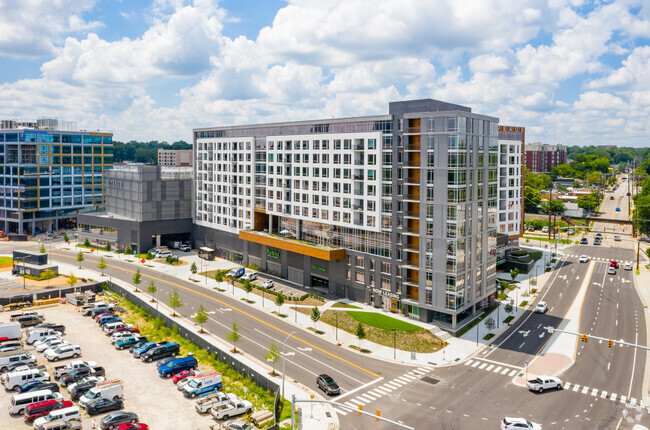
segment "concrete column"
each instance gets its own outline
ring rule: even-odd
[[[156,235],[156,246],[161,246],[161,235]]]
[[[454,329],[455,331],[457,324],[457,315],[455,314],[453,315],[452,316],[452,329]]]
[[[57,218],[53,221],[55,221],[55,230],[57,230],[58,232],[59,228],[59,219]]]

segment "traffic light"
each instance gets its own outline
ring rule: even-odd
[[[584,342],[588,342],[588,336],[585,334],[583,334],[581,340]]]
[[[363,410],[363,405],[361,404],[358,405],[358,410],[361,411]],[[358,416],[361,416],[362,415],[361,412],[358,412]]]
[[[379,419],[380,415],[380,411],[378,408],[376,411],[376,414],[378,418],[376,418],[376,422],[377,422],[381,421]]]
[[[447,346],[448,344],[448,342],[446,341],[442,341],[442,344],[443,348]]]
[[[613,346],[613,342],[610,338],[609,343],[609,348],[612,348]]]

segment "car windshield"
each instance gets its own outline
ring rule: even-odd
[[[188,385],[192,388],[196,388],[198,386],[199,382],[196,380],[192,379],[186,384]]]
[[[329,386],[334,385],[336,385],[336,382],[332,379],[328,380],[326,380],[326,384]]]

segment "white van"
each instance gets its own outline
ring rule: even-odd
[[[123,387],[120,381],[108,381],[101,383],[87,391],[80,399],[79,402],[80,406],[86,408],[91,401],[97,399],[102,399],[115,400],[123,396]]]
[[[9,367],[15,364],[28,363],[36,363],[36,357],[28,352],[22,351],[11,351],[4,353],[0,354],[0,372],[4,372],[8,370]]]
[[[41,426],[49,422],[57,420],[63,420],[67,421],[72,420],[81,420],[81,415],[80,410],[76,405],[71,407],[65,408],[51,411],[48,415],[38,418],[34,421],[34,429],[37,429]]]
[[[61,394],[57,392],[53,392],[50,390],[40,390],[36,391],[13,395],[8,409],[10,414],[23,414],[26,407],[31,404],[48,400],[64,400]]]
[[[43,328],[45,329],[40,329],[32,331],[28,333],[25,340],[27,344],[32,344],[37,341],[49,336],[55,335],[60,333],[51,329]]]
[[[167,250],[161,250],[163,251],[156,252],[154,255],[155,258],[160,259],[168,257],[173,255],[171,251]]]
[[[51,380],[50,374],[37,368],[22,371],[5,373],[2,377],[2,381],[4,385],[7,390],[12,390],[20,386],[32,381],[39,381],[43,382]]]

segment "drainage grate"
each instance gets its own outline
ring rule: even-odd
[[[427,376],[428,377],[423,377],[421,380],[421,381],[434,385],[441,381],[440,380],[432,378]]]

